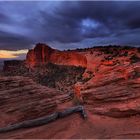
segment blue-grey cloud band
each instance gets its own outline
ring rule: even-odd
[[[80,47],[85,47],[91,45],[121,44],[134,45],[139,45],[140,41],[138,37],[140,36],[140,1],[104,1],[100,2],[94,1],[48,1],[36,2],[30,1],[22,2],[17,1],[13,2],[0,2],[0,49],[8,49],[12,50],[23,49],[27,49],[32,47],[32,45],[38,42],[43,42],[48,43],[55,47],[59,49],[64,49]]]

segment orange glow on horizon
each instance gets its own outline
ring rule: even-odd
[[[29,51],[27,50],[18,50],[14,51],[8,50],[0,50],[0,58],[4,58],[2,59],[7,58],[16,58],[23,54],[25,54]]]

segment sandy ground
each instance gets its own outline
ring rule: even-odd
[[[25,129],[21,129],[5,133],[0,134],[0,138],[2,139],[7,138],[18,138],[18,139],[22,138],[31,139],[31,138],[36,139],[44,138],[63,139],[61,138],[68,139],[83,139],[90,138],[101,139],[120,138],[124,139],[133,138],[140,138],[140,125],[139,116],[134,116],[130,118],[122,118],[120,119],[95,115],[90,113],[91,112],[87,112],[88,116],[87,120],[82,119],[80,115],[78,114],[74,114],[65,118],[56,120],[55,122],[49,123],[49,124],[37,127]]]

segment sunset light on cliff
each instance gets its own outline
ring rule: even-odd
[[[1,59],[12,58],[16,58],[23,54],[26,54],[28,50],[24,49],[26,50],[18,50],[14,51],[6,50],[0,50],[0,59],[3,58]]]

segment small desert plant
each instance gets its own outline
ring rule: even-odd
[[[136,55],[132,55],[134,56],[131,56],[130,61],[131,59],[131,63],[133,63],[140,62],[140,58]]]
[[[74,96],[72,100],[73,104],[76,105],[81,105],[82,103],[78,97],[74,94]]]

